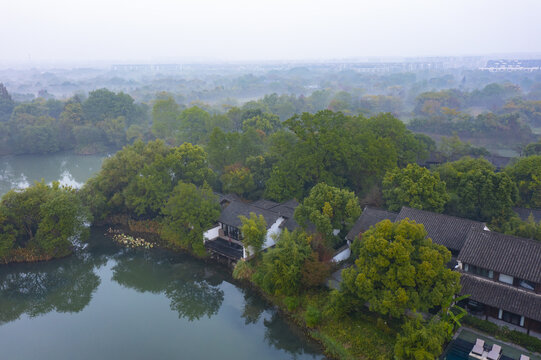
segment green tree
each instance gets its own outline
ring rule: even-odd
[[[209,113],[197,106],[193,106],[182,111],[179,117],[180,123],[179,132],[177,136],[177,143],[189,142],[195,144],[206,143],[213,128],[212,125],[212,118]]]
[[[482,147],[476,147],[472,145],[468,142],[462,142],[458,136],[455,134],[451,137],[442,137],[440,147],[440,151],[449,159],[465,156],[484,156],[491,155],[489,151]]]
[[[443,212],[445,204],[449,201],[450,198],[446,190],[445,183],[440,180],[438,173],[433,174],[427,169],[415,164],[408,164],[406,168],[388,171],[383,180],[383,197],[389,210],[392,211],[399,211],[402,206],[406,206],[418,209],[432,211],[440,213]]]
[[[126,144],[126,119],[123,115],[115,118],[108,118],[98,123],[97,127],[102,130],[105,135],[104,139],[108,145],[113,147],[120,148]]]
[[[273,294],[294,295],[298,293],[301,287],[302,269],[305,262],[311,255],[312,251],[309,243],[310,239],[305,232],[298,230],[291,233],[285,228],[277,240],[276,245],[263,254],[262,262],[257,268],[253,278],[254,282],[260,286],[268,293]]]
[[[133,144],[125,147],[112,157],[105,160],[102,166],[102,170],[94,177],[88,180],[82,190],[81,194],[97,218],[102,219],[112,214],[127,214],[151,218],[157,216],[160,209],[173,189],[179,181],[201,185],[214,182],[214,175],[208,166],[207,155],[201,147],[186,143],[174,148],[168,147],[161,139],[145,144],[141,141],[137,141]]]
[[[50,187],[43,182],[37,182],[32,186],[21,191],[12,190],[3,196],[0,205],[0,228],[2,232],[0,239],[0,259],[8,261],[11,250],[16,249],[23,249],[29,254],[45,255],[52,257],[60,257],[69,254],[72,250],[72,239],[84,239],[88,234],[88,229],[84,223],[91,220],[90,214],[79,198],[74,190],[68,187],[62,187],[55,181]]]
[[[84,121],[83,120],[83,115],[84,117],[82,106],[80,102],[76,101],[71,101],[66,104],[60,116],[61,123],[68,127],[72,127],[82,125]]]
[[[505,170],[505,173],[511,177],[518,187],[519,195],[519,205],[524,207],[533,208],[541,208],[541,155],[528,156],[530,157],[521,158]]]
[[[181,181],[193,183],[199,186],[206,182],[212,185],[215,176],[213,172],[209,167],[208,156],[202,147],[197,145],[193,145],[190,143],[185,143],[172,149],[167,155],[165,160],[171,171],[170,175],[174,181],[183,180]]]
[[[458,293],[460,274],[452,271],[445,266],[451,260],[451,254],[445,247],[432,243],[422,225],[406,219],[397,223],[393,223],[387,220],[381,222],[363,234],[362,240],[354,240],[359,243],[359,255],[355,262],[355,266],[342,271],[343,281],[341,285],[341,292],[348,297],[359,299],[361,303],[368,302],[371,311],[392,317],[403,317],[406,310],[417,311],[425,311],[442,305],[446,299]]]
[[[179,182],[175,187],[170,197],[161,210],[163,216],[161,236],[172,245],[186,250],[191,251],[200,256],[205,255],[205,250],[203,240],[203,233],[215,223],[219,216],[220,212],[220,208],[216,197],[212,191],[206,184],[197,189],[196,185]]]
[[[537,155],[541,155],[541,141],[536,142],[538,143],[531,143],[526,146],[523,151],[524,156],[528,157],[529,156]]]
[[[349,228],[361,214],[361,211],[358,200],[354,193],[350,191],[326,185],[325,183],[320,183],[313,187],[309,195],[304,200],[295,210],[294,216],[297,222],[306,229],[310,221],[316,226],[316,230],[325,238],[328,246],[336,246],[339,240],[333,233],[336,230],[343,232],[349,229]]]
[[[263,132],[267,135],[276,131],[281,128],[281,123],[279,117],[276,115],[266,113],[258,115],[244,120],[242,125],[244,132],[250,127]]]
[[[241,230],[243,237],[243,243],[247,251],[248,256],[253,255],[259,252],[262,248],[265,242],[266,237],[267,233],[267,224],[262,214],[258,216],[255,213],[251,212],[248,218],[244,216],[239,216],[242,223]]]
[[[537,240],[541,242],[541,221],[536,223],[532,215],[525,221],[524,221],[515,215],[509,218],[507,217],[498,217],[493,220],[490,225],[490,228],[496,231],[510,235]]]
[[[128,210],[134,212],[139,216],[155,217],[173,189],[179,181],[201,185],[206,182],[213,182],[214,178],[212,171],[208,167],[207,158],[206,154],[202,148],[185,142],[181,146],[167,149],[164,154],[156,153],[152,161],[144,165],[139,174],[130,180],[124,191],[125,203]]]
[[[436,358],[442,353],[444,343],[449,340],[448,334],[449,324],[434,317],[426,324],[424,324],[420,315],[418,315],[414,318],[406,321],[402,328],[402,333],[398,334],[397,341],[395,345],[395,358],[398,360],[432,360]]]
[[[284,126],[291,132],[279,131],[270,137],[270,156],[277,159],[266,185],[265,196],[278,201],[294,197],[300,199],[305,197],[310,188],[321,182],[338,187],[348,187],[358,192],[367,191],[382,178],[386,171],[400,165],[404,166],[426,153],[426,143],[416,138],[401,121],[388,114],[367,119],[361,116],[354,117],[328,111],[321,111],[315,114],[304,113],[293,117],[284,122]]]
[[[181,112],[179,106],[172,97],[165,98],[167,99],[156,100],[152,109],[152,133],[158,138],[165,139],[169,142],[173,141],[180,128],[180,121],[179,117]]]
[[[243,197],[248,197],[255,189],[255,185],[253,177],[249,169],[245,167],[235,166],[227,167],[224,173],[220,178],[222,184],[222,188],[223,192],[228,193],[233,193]]]
[[[237,164],[243,165],[248,157],[261,155],[263,152],[263,140],[261,136],[257,131],[250,127],[244,133],[227,133],[215,126],[209,137],[209,142],[205,147],[209,155],[209,161],[213,169],[220,172],[228,165]]]
[[[0,260],[6,259],[10,255],[11,251],[14,247],[18,236],[18,232],[15,224],[9,222],[8,212],[6,210],[4,206],[0,206]]]
[[[492,165],[483,159],[464,158],[456,162],[447,163],[435,169],[447,186],[451,198],[446,207],[446,213],[458,216],[481,221],[488,221],[499,216],[509,216],[517,199],[517,189],[513,181],[507,173],[495,173]]]
[[[95,124],[105,120],[117,118],[120,116],[124,116],[128,126],[132,124],[134,120],[134,116],[137,111],[133,98],[130,96],[121,92],[117,94],[104,88],[90,92],[88,97],[82,105],[85,120]]]
[[[55,257],[67,255],[71,252],[72,238],[85,238],[88,234],[88,229],[83,222],[90,220],[90,215],[77,196],[75,190],[68,188],[61,188],[58,183],[53,183],[51,188],[54,195],[50,197],[47,201],[40,206],[40,214],[41,220],[39,223],[36,234],[37,243],[47,254],[51,254]]]
[[[89,179],[81,191],[81,195],[85,202],[90,208],[95,218],[101,220],[112,214],[123,214],[128,213],[128,207],[133,211],[133,200],[126,201],[126,197],[135,196],[145,197],[146,193],[142,194],[134,189],[127,190],[130,183],[137,182],[139,177],[144,177],[143,171],[146,166],[148,172],[152,173],[151,168],[154,161],[159,158],[163,162],[165,157],[172,151],[162,140],[156,140],[146,144],[141,141],[137,141],[133,144],[125,147],[113,156],[104,160],[101,171],[92,178]]]
[[[15,106],[15,102],[12,99],[5,86],[1,83],[0,84],[0,122],[7,122],[10,118],[13,110]]]

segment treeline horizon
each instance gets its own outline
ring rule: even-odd
[[[222,104],[214,105],[198,102],[188,104],[180,103],[175,95],[164,91],[156,93],[153,99],[146,103],[136,102],[132,96],[122,92],[116,93],[104,88],[92,91],[87,96],[76,95],[66,100],[57,100],[44,92],[41,97],[28,102],[15,102],[4,85],[0,85],[0,154],[34,154],[71,151],[82,154],[102,153],[117,149],[138,139],[149,140],[168,137],[168,143],[172,144],[169,134],[164,133],[163,122],[178,123],[185,133],[191,131],[199,132],[198,139],[191,138],[186,141],[205,144],[215,126],[226,132],[240,131],[248,115],[263,116],[275,126],[296,115],[326,110],[351,115],[373,116],[382,113],[389,113],[407,123],[408,129],[430,135],[440,143],[440,137],[458,135],[462,140],[493,149],[503,148],[519,155],[527,144],[536,142],[539,137],[535,132],[541,128],[541,83],[531,85],[529,94],[522,92],[519,86],[511,83],[492,83],[479,90],[448,89],[421,93],[414,99],[411,111],[405,111],[404,96],[398,88],[395,95],[367,95],[355,89],[351,92],[334,90],[315,90],[309,96],[281,95],[274,93],[238,106]]]

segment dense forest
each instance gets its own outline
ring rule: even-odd
[[[0,85],[0,154],[27,153],[43,153],[67,150],[84,154],[110,152],[138,139],[149,140],[160,138],[177,145],[184,141],[205,144],[215,126],[226,132],[238,132],[249,117],[265,114],[258,127],[267,133],[292,116],[324,110],[371,117],[383,112],[389,113],[405,122],[410,129],[430,135],[439,143],[442,137],[457,135],[463,141],[488,148],[492,152],[519,155],[528,143],[537,142],[540,125],[541,80],[537,75],[514,73],[503,74],[464,69],[399,73],[360,73],[354,67],[301,66],[290,68],[253,68],[243,71],[224,68],[218,76],[213,69],[186,67],[181,75],[170,74],[93,70],[52,71],[43,73],[27,72],[6,72],[4,85]]]

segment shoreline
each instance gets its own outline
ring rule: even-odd
[[[292,324],[299,328],[305,336],[316,344],[327,359],[334,360],[344,359],[333,355],[330,350],[321,339],[321,337],[314,336],[316,329],[308,327],[300,316],[294,312],[290,312],[278,299],[264,292],[261,288],[251,281],[248,280],[236,279],[232,276],[233,268],[232,264],[217,260],[209,256],[201,257],[185,249],[166,246],[158,233],[150,232],[132,231],[128,223],[118,224],[120,223],[112,224],[108,222],[95,227],[109,227],[113,232],[106,231],[105,235],[113,241],[112,236],[118,234],[142,238],[154,244],[154,248],[161,248],[172,252],[183,253],[208,264],[218,265],[227,270],[234,285],[253,291],[278,312],[287,322]],[[347,359],[353,358],[349,356]]]
[[[235,279],[232,275],[233,265],[215,260],[209,256],[201,257],[188,250],[168,245],[155,230],[151,231],[151,227],[145,226],[152,223],[152,221],[140,221],[129,219],[125,216],[114,216],[101,222],[91,225],[94,229],[101,229],[105,237],[114,242],[113,235],[119,235],[130,236],[134,238],[141,238],[150,243],[154,244],[153,248],[159,248],[176,253],[182,253],[207,264],[217,265],[227,270],[233,284],[242,288],[252,290],[265,301],[268,305],[273,307],[286,321],[299,329],[306,338],[313,342],[319,348],[326,358],[334,360],[345,359],[370,358],[369,354],[359,357],[350,354],[350,344],[346,344],[322,329],[323,323],[312,327],[308,326],[304,318],[304,312],[302,304],[291,312],[281,298],[269,294],[250,280],[244,279]],[[28,263],[46,261],[50,261],[61,257],[43,256],[42,258],[29,260],[26,258],[19,261],[11,261],[5,264]],[[325,291],[321,290],[313,293],[302,294],[298,297],[308,301],[313,297],[319,296],[324,297],[328,296]],[[72,251],[62,257],[73,255]],[[383,355],[382,359],[388,358]],[[148,231],[140,231],[144,229]]]

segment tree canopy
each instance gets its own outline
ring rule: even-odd
[[[21,254],[25,260],[39,259],[41,257],[61,257],[70,253],[72,249],[72,242],[76,239],[84,240],[88,234],[85,222],[92,220],[89,213],[72,188],[60,186],[56,181],[50,186],[41,181],[21,191],[12,190],[3,196],[0,205],[0,260],[9,261],[11,257]]]
[[[440,180],[438,173],[433,174],[427,169],[415,164],[408,164],[406,168],[401,169],[397,169],[387,172],[383,180],[383,187],[382,192],[387,206],[390,211],[399,211],[402,206],[406,206],[422,210],[432,211],[440,213],[443,212],[445,204],[449,201],[450,197],[447,193],[445,183]]]
[[[333,231],[345,232],[353,224],[360,215],[361,211],[358,200],[354,193],[350,191],[330,186],[324,183],[319,183],[310,190],[310,193],[304,200],[295,210],[294,216],[297,222],[306,229],[310,223],[314,224],[317,230],[325,239],[330,246],[335,246],[339,241]]]
[[[253,255],[259,252],[262,248],[265,242],[266,237],[267,233],[267,224],[262,214],[258,216],[255,213],[251,212],[248,217],[242,216],[239,217],[242,223],[241,230],[243,237],[243,243],[248,252],[248,256]]]
[[[505,173],[509,175],[517,185],[518,189],[519,199],[518,204],[521,206],[531,208],[541,208],[541,155],[536,155],[518,159],[514,164],[505,169]]]
[[[310,258],[312,253],[309,241],[309,237],[303,231],[297,230],[291,233],[286,228],[280,235],[276,242],[275,246],[264,253],[262,261],[253,277],[254,282],[260,286],[269,293],[274,294],[292,295],[298,293],[301,286],[302,270],[306,260]]]
[[[177,147],[168,147],[161,139],[145,144],[141,141],[137,141],[132,145],[126,146],[112,157],[105,160],[99,173],[88,181],[82,190],[82,195],[97,218],[103,219],[110,214],[128,214],[138,217],[152,218],[158,215],[160,209],[175,186],[181,181],[201,185],[205,182],[214,183],[214,175],[208,166],[207,155],[201,147],[187,143]]]
[[[203,233],[215,223],[220,214],[220,208],[216,197],[210,188],[206,184],[199,188],[192,184],[179,182],[174,188],[166,203],[162,207],[161,212],[163,216],[161,234],[171,245],[177,246],[183,249],[192,251],[196,254],[201,256],[205,254],[203,239]]]
[[[514,181],[505,173],[496,173],[493,166],[487,161],[483,159],[464,158],[458,161],[444,164],[435,169],[446,184],[451,197],[446,207],[446,213],[479,221],[488,221],[498,216],[509,216],[512,208],[517,199],[517,191]]]
[[[363,234],[362,239],[355,239],[359,244],[359,254],[354,266],[342,271],[343,281],[341,285],[342,294],[368,303],[371,310],[392,317],[403,317],[406,310],[417,311],[427,311],[432,308],[439,306],[448,298],[458,293],[460,274],[445,267],[451,258],[451,253],[445,247],[432,243],[422,225],[405,219],[397,223],[393,223],[387,220],[381,222]]]
[[[405,322],[402,328],[402,334],[398,334],[397,341],[395,345],[395,358],[399,360],[432,360],[438,357],[443,352],[443,345],[448,339],[448,332],[449,324],[434,317],[426,324],[423,324],[422,317],[419,315]]]
[[[338,187],[348,187],[357,192],[366,191],[381,178],[386,171],[400,165],[402,166],[427,155],[426,144],[415,137],[401,121],[388,114],[381,115],[367,119],[361,116],[354,117],[329,111],[321,111],[315,114],[304,113],[300,115],[296,115],[284,122],[285,127],[294,134],[277,132],[271,139],[270,154],[277,159],[266,185],[266,197],[280,201],[292,198],[302,199],[312,187],[321,182]]]

